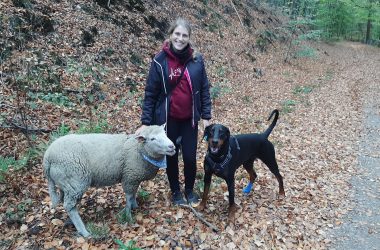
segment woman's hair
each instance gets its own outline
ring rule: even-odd
[[[188,31],[189,35],[190,38],[191,34],[191,26],[189,22],[185,19],[180,17],[171,23],[171,24],[168,31],[168,35],[171,35],[178,26],[182,26],[183,27]]]

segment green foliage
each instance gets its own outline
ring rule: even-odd
[[[44,62],[44,58],[38,53],[33,59],[27,59],[24,63],[27,69],[26,73],[20,73],[15,76],[16,84],[20,90],[28,91],[32,90],[35,92],[41,92],[45,93],[56,92],[61,92],[62,88],[60,76],[58,72],[59,67],[55,66],[50,66]],[[34,61],[32,64],[30,60]]]
[[[66,72],[70,75],[72,75],[79,78],[80,84],[80,94],[78,94],[78,97],[83,99],[83,95],[85,99],[88,103],[93,103],[95,99],[94,92],[98,92],[100,89],[100,85],[103,84],[103,77],[107,74],[108,70],[107,68],[100,64],[94,63],[82,63],[75,60],[68,60],[66,68]]]
[[[147,201],[149,199],[150,195],[151,194],[147,191],[141,188],[138,190],[137,196],[144,201]]]
[[[316,58],[317,54],[316,55],[316,50],[308,46],[302,46],[296,51],[295,56],[298,58]]]
[[[223,86],[223,84],[219,82],[217,82],[212,86],[210,88],[210,95],[213,100],[219,98],[225,94],[228,93],[229,89]]]
[[[218,67],[216,70],[216,72],[219,77],[225,77],[226,76],[225,67]]]
[[[81,122],[78,131],[75,132],[81,134],[90,133],[103,133],[107,131],[110,127],[110,126],[107,121],[105,116],[99,115],[96,122],[91,121],[89,122]]]
[[[137,98],[137,102],[140,108],[144,107],[143,106],[144,98],[140,96]]]
[[[63,123],[57,128],[57,130],[51,133],[50,138],[52,140],[54,140],[62,136],[66,135],[70,133],[71,128]]]
[[[11,56],[12,52],[12,46],[10,44],[6,43],[0,42],[0,64],[3,64],[5,61],[6,60]],[[1,23],[1,19],[0,21]]]
[[[29,156],[27,153],[26,155],[21,158],[22,159],[16,160],[15,158],[11,157],[5,157],[5,158],[0,156],[0,182],[3,182],[4,180],[5,175],[9,168],[13,167],[14,170],[19,170],[27,166],[28,160],[29,160]]]
[[[19,170],[30,165],[34,165],[42,159],[45,152],[49,145],[57,138],[67,134],[70,132],[70,128],[64,124],[60,124],[62,125],[55,131],[51,133],[50,137],[50,141],[48,142],[43,141],[36,145],[29,148],[26,153],[22,157],[22,158],[16,161],[12,158],[0,158],[0,182],[3,176],[1,172],[5,173],[8,169],[7,165],[12,166],[15,170]],[[33,137],[32,140],[36,140]]]
[[[130,58],[130,59],[132,63],[133,64],[137,66],[139,66],[143,64],[143,60],[141,56],[133,52],[132,51]]]
[[[343,1],[334,0],[336,1],[330,1],[322,0],[319,4],[317,15],[317,24],[323,31],[323,38],[331,40],[331,39],[335,39],[340,37],[348,31],[348,27],[352,25],[352,20],[354,20],[353,12],[351,12],[347,4]]]
[[[196,176],[196,180],[197,180],[195,184],[195,192],[200,193],[198,194],[202,194],[204,190],[204,180],[203,182],[204,177],[204,173],[202,172],[197,172]]]
[[[75,106],[75,104],[66,96],[62,93],[57,92],[49,93],[45,93],[47,94],[40,92],[35,93],[33,92],[27,92],[28,97],[31,101],[28,102],[28,104],[32,109],[37,107],[36,100],[41,100],[43,101],[52,103],[58,106],[71,107]]]
[[[136,93],[138,90],[137,85],[138,87],[139,83],[135,81],[130,78],[127,78],[126,83],[127,86],[129,86],[129,92],[132,93]]]
[[[380,44],[380,2],[377,0],[322,0],[318,1],[312,0],[268,0],[269,4],[281,8],[285,14],[289,15],[291,20],[298,21],[304,19],[315,21],[316,26],[311,29],[320,30],[320,37],[325,40],[330,41],[335,41],[343,39],[347,39],[357,41],[364,41],[370,44]]]
[[[92,239],[99,240],[104,240],[108,238],[110,230],[107,224],[97,224],[90,222],[86,224],[86,227],[91,234]]]
[[[15,165],[17,161],[13,158],[12,157],[8,157],[4,158],[5,157],[0,157],[0,182],[3,182],[4,180],[4,175],[8,170],[10,166]]]
[[[265,30],[261,32],[256,40],[256,42],[255,47],[256,47],[262,52],[266,51],[268,46],[275,40],[278,38],[277,34],[275,33],[271,30]]]
[[[209,23],[207,27],[210,32],[215,32],[219,30],[219,27],[217,23]]]
[[[26,214],[31,208],[32,204],[32,200],[31,199],[27,199],[23,201],[22,201],[16,205],[12,205],[8,207],[5,213],[6,220],[11,224],[16,223],[20,224],[25,223],[25,218]]]
[[[333,77],[334,76],[334,72],[330,70],[327,70],[324,76],[324,80],[326,81],[330,81]]]
[[[321,30],[315,29],[315,21],[313,20],[304,18],[304,19],[291,20],[285,27],[283,27],[286,38],[288,42],[288,47],[284,61],[290,61],[290,58],[299,58],[303,57],[312,58],[316,57],[316,51],[312,48],[306,45],[305,41],[319,41],[321,34]]]
[[[121,224],[125,224],[126,223],[131,224],[135,223],[135,219],[134,219],[132,214],[130,210],[129,211],[125,208],[121,210],[116,216],[117,221]]]
[[[282,102],[282,113],[289,113],[293,112],[296,104],[296,101],[292,100],[286,100]]]
[[[319,25],[326,30],[325,38],[329,40],[336,40],[342,38],[359,41],[364,41],[368,38],[374,40],[379,39],[380,25],[380,3],[372,0],[354,0],[350,1],[337,1],[329,2],[323,1],[319,12],[318,13]],[[368,21],[370,24],[369,28],[367,25]],[[367,38],[367,30],[369,33]]]
[[[244,95],[242,99],[243,101],[243,102],[247,103],[251,103],[252,101],[251,96],[245,95],[245,97]]]
[[[27,0],[12,0],[12,1],[14,5],[14,6],[18,7],[25,8],[29,9],[32,8],[32,4],[31,1]]]
[[[298,86],[293,90],[293,94],[297,95],[302,94],[308,94],[312,92],[313,88],[312,86]]]
[[[129,240],[126,246],[122,241],[118,239],[114,239],[115,243],[117,243],[119,245],[119,249],[126,250],[141,250],[140,248],[136,247],[136,241],[132,240]]]

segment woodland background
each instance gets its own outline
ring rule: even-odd
[[[351,98],[337,116],[341,121],[327,119],[324,95],[328,85],[335,90],[339,85],[334,79],[342,66],[337,58],[345,58],[334,44],[343,39],[372,45],[375,54],[380,43],[380,1],[315,1],[311,0],[287,1],[244,1],[202,0],[197,1],[117,0],[72,1],[54,0],[5,0],[0,3],[0,128],[0,248],[50,249],[83,248],[100,249],[119,248],[236,248],[326,248],[331,242],[326,231],[343,223],[339,218],[349,210],[349,203],[336,201],[348,195],[347,175],[354,172],[356,137],[359,133],[360,115],[355,91],[340,93]],[[276,199],[277,183],[266,168],[258,162],[257,169],[260,178],[252,195],[246,197],[239,193],[237,198],[242,211],[235,228],[225,227],[227,206],[225,185],[220,179],[214,179],[209,208],[204,217],[221,230],[215,234],[188,210],[170,206],[165,173],[161,173],[153,180],[142,184],[139,194],[140,208],[135,211],[135,221],[127,221],[119,214],[125,201],[120,186],[89,190],[81,201],[82,216],[95,237],[88,240],[76,236],[74,228],[63,224],[67,216],[61,207],[54,211],[50,210],[46,182],[42,173],[41,159],[46,148],[53,139],[69,133],[105,132],[110,133],[132,133],[138,128],[145,81],[151,58],[160,49],[170,22],[178,16],[188,18],[194,26],[192,41],[206,59],[213,103],[213,121],[227,124],[234,133],[260,132],[267,127],[265,120],[273,108],[280,109],[280,120],[271,137],[276,146],[281,171],[285,177],[287,198],[281,201]],[[202,192],[202,169],[205,144],[199,141],[197,192]],[[237,189],[241,189],[247,182],[247,175],[242,171],[237,176]],[[330,127],[331,123],[335,133],[334,148],[330,148],[332,138],[320,126]],[[306,110],[314,110],[314,123],[302,124],[309,119],[301,112]],[[334,130],[336,124],[345,128],[343,132]],[[337,147],[344,149],[340,154],[332,153]]]

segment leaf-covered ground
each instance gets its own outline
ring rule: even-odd
[[[230,126],[232,133],[261,132],[269,125],[265,121],[273,108],[280,109],[280,119],[269,139],[275,143],[280,170],[284,177],[286,196],[283,200],[277,199],[277,181],[263,164],[256,162],[256,170],[259,176],[252,193],[245,197],[240,190],[247,184],[247,174],[239,168],[236,178],[236,198],[240,207],[234,227],[226,227],[227,211],[227,187],[219,178],[214,178],[207,209],[201,216],[220,230],[216,233],[198,219],[190,209],[170,206],[166,175],[161,171],[153,181],[142,183],[141,188],[149,194],[145,200],[142,194],[138,199],[140,206],[134,213],[135,222],[128,224],[118,222],[118,214],[126,202],[120,185],[88,190],[81,202],[81,215],[84,220],[100,231],[106,231],[99,238],[85,239],[77,235],[73,227],[64,225],[67,215],[61,205],[54,211],[50,209],[50,199],[40,163],[22,171],[11,171],[5,183],[0,183],[0,248],[21,249],[106,249],[119,248],[114,239],[127,243],[134,239],[136,247],[160,249],[184,248],[209,249],[325,249],[331,245],[330,230],[345,224],[344,215],[354,207],[351,198],[349,180],[358,170],[358,150],[363,118],[363,99],[379,77],[380,59],[379,49],[353,43],[325,44],[311,44],[317,50],[317,58],[293,59],[288,63],[284,63],[287,46],[282,43],[275,43],[262,51],[254,46],[259,32],[270,27],[262,25],[264,20],[274,27],[281,23],[272,12],[259,8],[252,10],[253,28],[242,27],[229,1],[220,1],[222,6],[203,6],[201,2],[185,1],[186,9],[183,14],[195,23],[194,39],[200,51],[205,55],[210,82],[222,92],[214,101],[213,121]],[[89,71],[101,74],[101,90],[106,100],[96,102],[98,110],[106,113],[106,119],[112,126],[109,132],[133,132],[139,124],[140,107],[138,103],[142,96],[144,82],[151,55],[160,47],[160,41],[147,34],[160,28],[147,26],[143,17],[162,12],[161,20],[170,16],[169,10],[178,10],[178,6],[166,0],[158,6],[148,0],[143,3],[147,9],[142,16],[134,8],[132,12],[107,13],[103,8],[80,1],[76,4],[63,1],[50,6],[50,15],[59,20],[55,33],[46,37],[38,37],[29,44],[26,50],[15,52],[7,63],[2,66],[2,72],[9,72],[25,58],[37,64],[45,63],[51,66],[51,51],[55,52],[66,62],[65,71],[59,72],[63,86],[69,89],[90,89],[94,79],[88,75],[88,86],[67,68],[77,59],[75,69],[83,69],[85,65],[92,65]],[[83,103],[73,107],[64,107],[40,101],[37,108],[28,114],[34,127],[56,129],[62,122],[74,129],[78,127],[77,120],[90,120],[88,107]],[[2,156],[19,155],[26,149],[27,141],[19,130],[1,130]],[[82,31],[95,25],[99,33],[94,44],[88,48],[80,45]],[[197,187],[202,190],[202,167],[206,144],[199,142]],[[9,112],[17,104],[12,98],[2,98],[1,112]],[[3,97],[15,95],[15,91],[10,84],[2,83],[0,92]],[[111,47],[116,53],[102,59],[95,58]],[[8,8],[6,14],[18,15],[24,8]],[[134,35],[130,28],[132,21],[141,29]],[[249,15],[243,11],[249,6],[236,6],[242,16]],[[116,18],[125,22],[126,26],[116,26]],[[136,83],[136,90],[130,92],[131,82]],[[216,21],[217,32],[209,27]],[[12,5],[6,0],[0,7]],[[47,136],[40,136],[39,140],[48,140]],[[131,63],[139,58],[141,63]],[[33,48],[39,48],[38,56]],[[107,68],[103,74],[99,68]]]

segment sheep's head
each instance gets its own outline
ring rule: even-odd
[[[140,142],[144,144],[144,148],[151,157],[159,157],[165,155],[173,156],[176,152],[174,143],[167,137],[165,130],[165,125],[158,126],[156,125],[152,125],[146,127],[140,134],[135,137]]]

